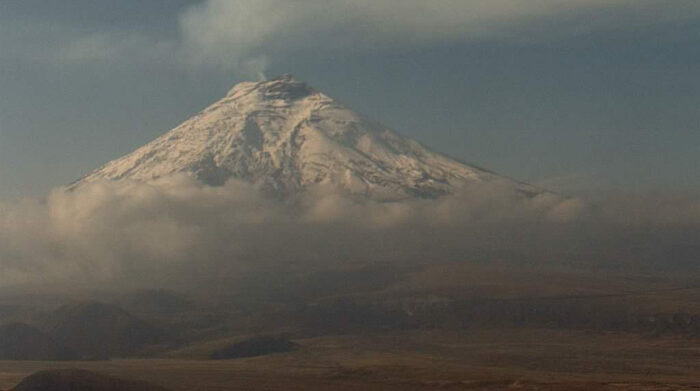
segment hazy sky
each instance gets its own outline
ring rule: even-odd
[[[105,162],[122,155],[165,132],[221,96],[237,81],[290,73],[365,114],[440,151],[506,175],[572,193],[585,193],[601,189],[635,191],[658,188],[700,191],[700,3],[696,0],[272,0],[0,0],[0,199],[43,194],[52,187],[72,181]]]

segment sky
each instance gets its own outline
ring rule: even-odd
[[[700,3],[696,0],[193,0],[0,0],[0,290],[18,285],[75,287],[77,282],[102,287],[173,286],[227,278],[252,268],[311,262],[327,268],[328,263],[443,260],[498,260],[591,266],[697,270],[700,230],[699,122],[700,69]],[[466,187],[437,200],[411,200],[401,203],[359,202],[341,193],[312,188],[291,204],[264,198],[248,183],[232,180],[219,187],[206,186],[180,174],[147,183],[127,181],[91,183],[69,191],[58,188],[152,140],[223,96],[237,82],[281,75],[290,73],[366,116],[453,157],[563,194],[548,192],[524,198],[499,182]]]
[[[515,178],[573,195],[659,190],[697,193],[700,189],[700,110],[700,3],[695,0],[381,0],[119,0],[0,0],[0,199],[15,199],[27,196],[42,197],[52,188],[72,181],[112,159],[124,155],[170,129],[219,98],[237,82],[290,73],[362,113],[441,152]]]

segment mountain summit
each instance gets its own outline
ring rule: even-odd
[[[233,87],[226,96],[172,130],[126,156],[110,162],[74,183],[73,187],[98,180],[122,180],[127,179],[145,181],[177,173],[186,173],[209,185],[222,185],[231,177],[254,183],[266,191],[283,197],[297,193],[317,184],[331,185],[351,194],[379,200],[397,200],[414,197],[433,198],[452,193],[466,183],[499,180],[499,176],[432,151],[415,141],[406,138],[362,116],[290,75],[260,82],[243,82]],[[536,188],[510,180],[516,190],[527,193],[537,193]]]

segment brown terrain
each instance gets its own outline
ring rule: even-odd
[[[47,338],[55,338],[51,330],[60,330],[60,341],[76,351],[86,352],[82,361],[0,361],[0,389],[13,389],[25,378],[38,371],[76,368],[131,381],[144,381],[169,390],[428,390],[700,390],[700,292],[691,273],[682,276],[656,273],[589,272],[552,269],[536,271],[514,266],[460,263],[390,268],[380,265],[307,273],[245,277],[226,295],[172,293],[165,291],[141,292],[129,296],[101,297],[110,305],[76,304],[56,308],[14,310],[5,317],[7,322],[25,321],[46,332]],[[96,349],[100,340],[113,347],[124,341],[129,351]],[[70,333],[71,328],[56,324],[102,324],[96,328],[83,327],[79,333]],[[94,352],[109,354],[109,359],[90,357]]]

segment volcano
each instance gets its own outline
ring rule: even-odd
[[[418,142],[402,136],[380,124],[368,119],[291,75],[260,82],[243,82],[233,87],[226,96],[160,137],[131,153],[108,163],[72,184],[73,187],[100,180],[126,180],[147,181],[179,173],[193,176],[203,183],[214,186],[221,185],[232,178],[252,183],[268,194],[284,197],[295,195],[317,186],[327,186],[355,196],[384,201],[396,201],[413,198],[435,198],[453,193],[468,184],[501,181],[510,184],[515,191],[528,195],[535,195],[541,191],[530,185],[512,180],[433,151]]]

